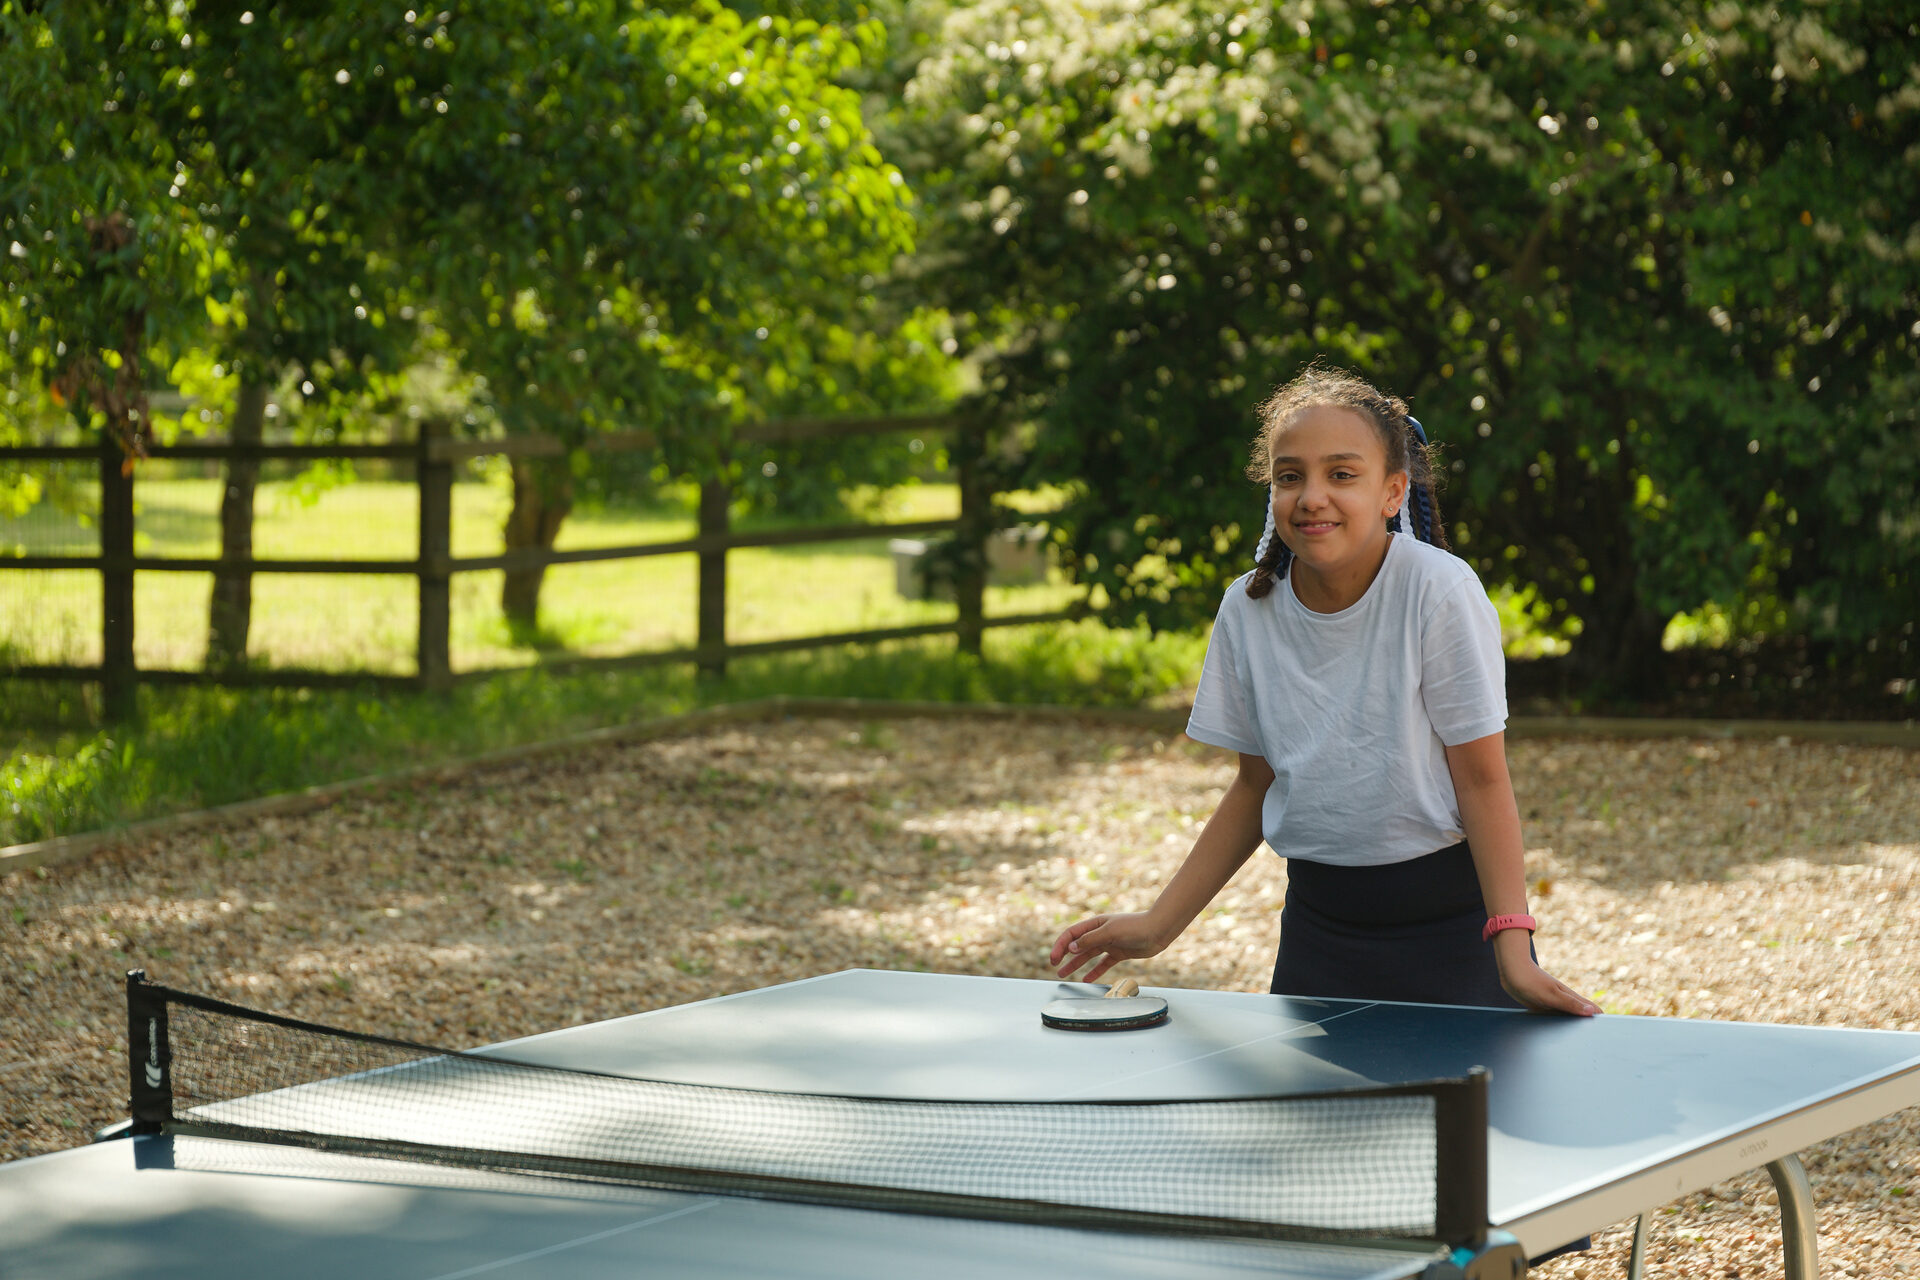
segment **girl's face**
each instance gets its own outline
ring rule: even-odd
[[[1307,407],[1269,437],[1273,517],[1279,536],[1296,557],[1295,566],[1327,582],[1361,576],[1370,582],[1384,556],[1389,537],[1385,521],[1400,508],[1409,482],[1407,472],[1387,470],[1386,450],[1375,427],[1357,412],[1330,404]]]

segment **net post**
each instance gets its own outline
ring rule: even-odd
[[[1452,1246],[1478,1249],[1486,1243],[1488,1227],[1488,1086],[1491,1075],[1485,1067],[1475,1066],[1464,1079],[1442,1087],[1435,1095],[1436,1173],[1435,1236]]]
[[[173,1117],[168,1034],[167,1000],[163,990],[148,983],[144,969],[134,969],[127,972],[129,1077],[131,1124],[127,1131],[131,1135],[158,1134]]]

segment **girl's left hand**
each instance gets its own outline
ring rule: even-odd
[[[1505,990],[1525,1007],[1533,1011],[1564,1013],[1579,1016],[1592,1016],[1600,1012],[1598,1006],[1540,968],[1526,944],[1528,936],[1524,930],[1511,930],[1496,936],[1496,952],[1502,984]],[[1517,947],[1510,943],[1500,945],[1505,938],[1514,938],[1522,944]]]

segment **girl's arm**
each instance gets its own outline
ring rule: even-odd
[[[1488,916],[1527,913],[1521,827],[1504,750],[1504,733],[1497,733],[1445,750]],[[1527,1008],[1591,1016],[1599,1011],[1593,1003],[1541,969],[1532,956],[1528,931],[1513,928],[1495,935],[1493,941],[1503,987]]]
[[[1180,867],[1148,912],[1098,915],[1069,926],[1054,942],[1049,959],[1063,978],[1092,961],[1099,961],[1081,980],[1093,983],[1121,960],[1149,957],[1163,951],[1217,894],[1258,847],[1262,838],[1262,806],[1275,774],[1263,757],[1241,753],[1237,775]]]

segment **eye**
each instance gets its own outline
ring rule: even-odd
[[[1348,480],[1356,478],[1356,474],[1351,470],[1344,468],[1338,468],[1332,473],[1334,479],[1341,480]]]
[[[1286,484],[1297,483],[1299,479],[1299,472],[1291,470],[1286,470],[1278,473],[1274,476],[1274,482],[1278,484]]]

